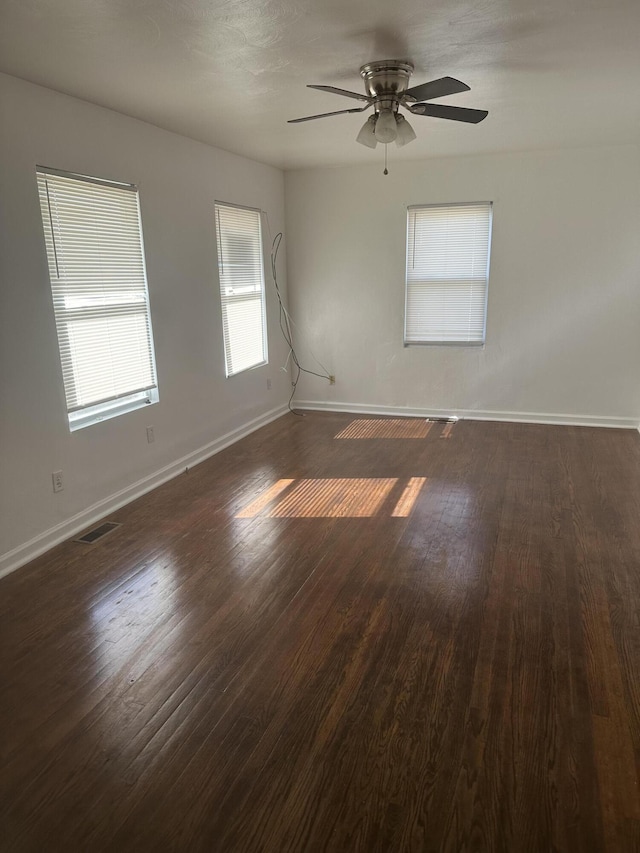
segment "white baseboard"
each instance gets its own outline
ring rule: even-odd
[[[545,413],[470,410],[462,409],[429,409],[387,406],[368,404],[315,401],[295,401],[295,409],[315,411],[323,411],[406,417],[434,418],[455,417],[472,420],[566,425],[634,429],[640,429],[636,418],[631,418]]]
[[[175,461],[112,495],[96,503],[61,523],[47,530],[14,549],[0,556],[0,578],[19,568],[58,544],[70,538],[100,520],[106,515],[113,512],[154,489],[193,466],[212,456],[246,436],[287,413],[288,407],[284,405],[271,410]]]

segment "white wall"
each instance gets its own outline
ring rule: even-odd
[[[337,380],[334,388],[316,378],[302,377],[298,399],[316,407],[470,413],[516,418],[637,425],[640,418],[640,162],[638,146],[394,163],[390,148],[390,175],[382,176],[382,153],[380,166],[296,171],[285,174],[287,217],[287,260],[292,312],[302,330],[297,339],[309,345]],[[494,200],[494,217],[486,347],[403,346],[406,207],[410,204]]]
[[[217,199],[267,210],[273,234],[283,228],[283,174],[278,170],[206,146],[121,115],[0,74],[0,494],[0,574],[114,503],[130,499],[137,488],[151,485],[155,473],[251,422],[263,420],[284,409],[290,385],[282,369],[287,353],[280,335],[272,282],[267,278],[270,365],[225,380],[212,203]],[[68,429],[35,175],[36,164],[134,183],[139,185],[160,397],[159,404],[71,433]],[[59,468],[64,472],[65,491],[53,495],[50,474]],[[155,426],[155,444],[146,444],[146,424]],[[279,262],[284,287],[284,251]]]

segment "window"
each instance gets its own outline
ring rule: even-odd
[[[484,344],[486,319],[492,215],[492,202],[409,207],[408,211],[405,322],[405,344]]]
[[[137,187],[37,167],[37,177],[70,430],[74,430],[158,400]]]
[[[215,209],[218,257],[226,372],[227,377],[267,362],[267,347],[264,272],[260,211],[216,202]]]

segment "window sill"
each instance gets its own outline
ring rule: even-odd
[[[257,368],[264,366],[268,364],[268,359],[259,362],[231,373],[226,373],[226,378],[229,379],[254,370]]]
[[[110,402],[85,408],[79,411],[69,413],[69,428],[71,432],[105,421],[158,402],[159,398],[157,389],[153,389]]]
[[[404,341],[404,347],[421,346],[443,346],[466,347],[485,347],[485,341]]]

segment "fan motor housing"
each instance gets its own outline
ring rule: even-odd
[[[409,80],[414,68],[412,63],[399,60],[384,60],[363,65],[360,70],[361,75],[364,79],[367,93],[376,100],[373,106],[376,112],[386,109],[396,110],[404,92],[407,88]]]

